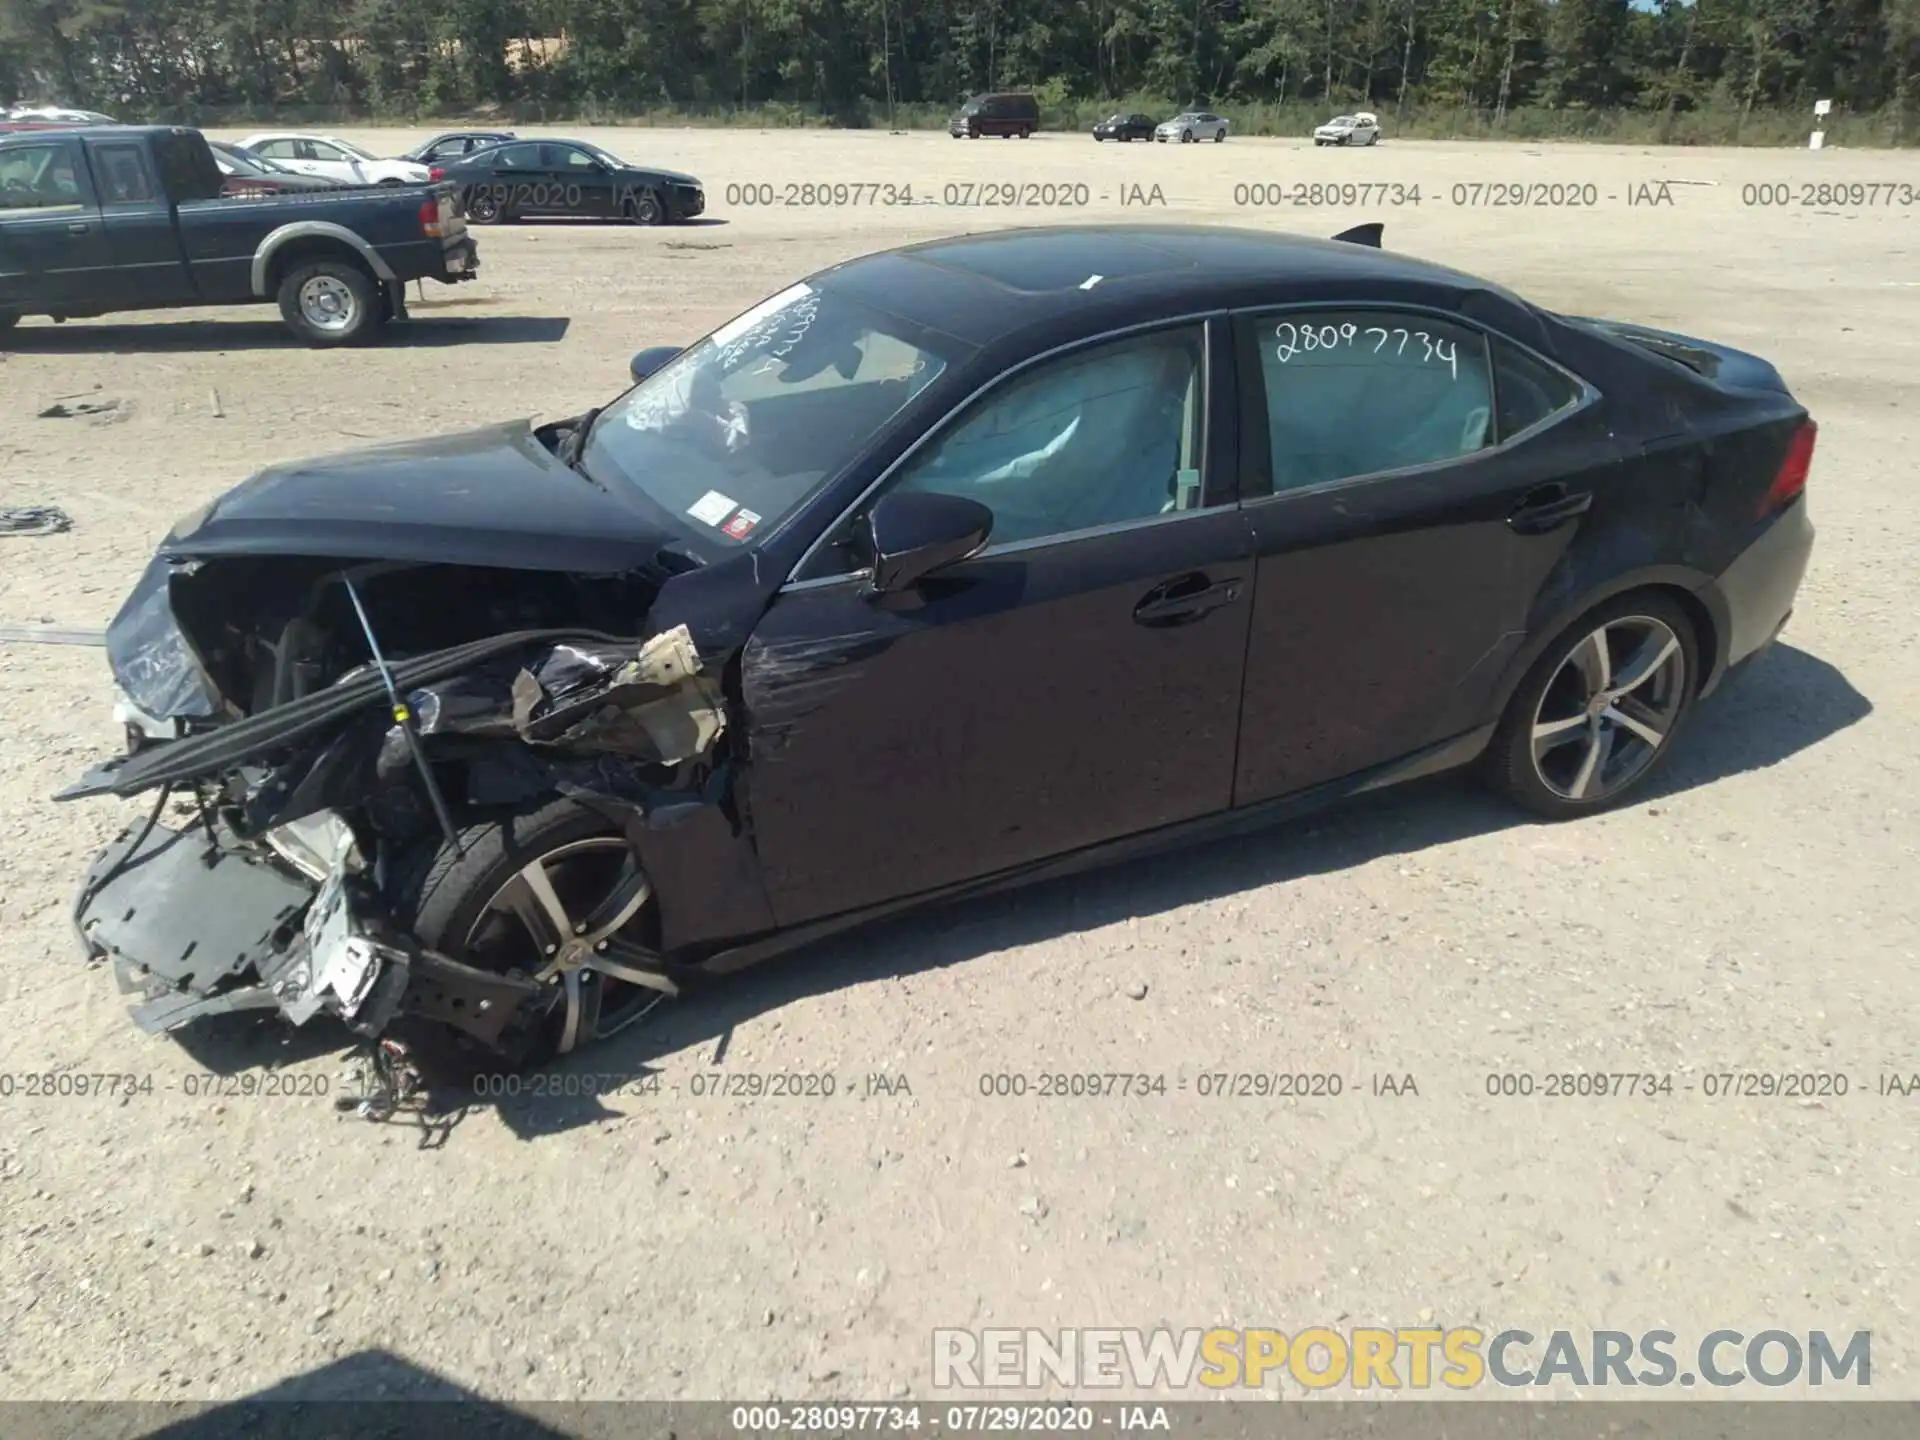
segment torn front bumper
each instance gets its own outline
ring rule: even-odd
[[[440,1020],[494,1045],[522,1008],[537,1001],[541,988],[521,978],[488,974],[428,951],[379,924],[343,861],[320,883],[246,850],[223,845],[202,831],[142,824],[130,828],[96,857],[75,901],[74,924],[87,957],[110,960],[121,993],[134,996],[132,1018],[148,1034],[171,1030],[206,1016],[250,1009],[277,1009],[295,1025],[327,1013],[366,1035],[379,1035],[402,1013]]]

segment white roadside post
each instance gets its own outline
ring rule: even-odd
[[[1815,102],[1814,111],[1816,118],[1816,123],[1829,114],[1831,107],[1831,99],[1820,99]],[[1823,149],[1824,143],[1824,130],[1815,128],[1810,135],[1809,148],[1815,150]]]

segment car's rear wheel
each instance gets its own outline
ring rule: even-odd
[[[665,211],[656,193],[650,190],[642,190],[637,195],[629,196],[623,204],[623,216],[631,223],[649,226],[661,224],[665,217]]]
[[[1643,786],[1665,761],[1693,708],[1700,677],[1699,642],[1692,620],[1679,604],[1657,593],[1640,593],[1609,602],[1570,627],[1541,656],[1515,692],[1482,764],[1492,785],[1522,806],[1551,819],[1572,818],[1620,804]]]
[[[353,344],[367,339],[381,323],[384,308],[378,284],[363,268],[347,260],[324,260],[295,265],[281,281],[276,296],[287,327],[308,345],[329,347]]]
[[[505,208],[499,197],[484,191],[478,191],[471,194],[466,205],[466,215],[468,220],[477,225],[490,225],[498,223],[505,218]]]
[[[1031,127],[1023,125],[1018,129],[1018,138],[1024,140],[1030,138],[1032,132]]]
[[[617,823],[590,808],[563,798],[503,821],[472,826],[461,832],[461,854],[446,846],[424,850],[397,866],[391,896],[396,920],[426,946],[482,970],[530,979],[546,988],[547,998],[529,1020],[511,1030],[485,1059],[516,1069],[536,1065],[603,1040],[632,1024],[661,998],[661,989],[645,982],[656,970],[656,908],[649,882]],[[476,1048],[450,1033],[438,1037],[472,1053]]]

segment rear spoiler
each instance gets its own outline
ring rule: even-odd
[[[1381,248],[1384,225],[1380,222],[1371,222],[1347,229],[1331,238],[1335,241],[1357,244],[1377,249]]]

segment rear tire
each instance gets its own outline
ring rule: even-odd
[[[294,335],[310,346],[327,348],[358,344],[370,338],[382,322],[383,302],[378,283],[363,268],[349,261],[331,259],[295,265],[282,279],[276,293],[283,320]]]
[[[581,1050],[639,1016],[658,993],[569,963],[557,946],[544,949],[520,907],[526,905],[552,944],[594,927],[605,916],[627,915],[612,931],[625,946],[651,945],[656,906],[619,825],[607,816],[564,797],[499,821],[470,826],[460,832],[463,854],[445,845],[426,846],[398,864],[388,890],[394,920],[428,948],[482,969],[539,980],[553,991],[546,1009],[505,1034],[493,1049],[438,1022],[410,1021],[408,1037],[447,1060],[456,1057],[515,1070],[541,1065],[563,1053]],[[540,865],[551,902],[543,902],[523,877]],[[574,924],[552,923],[550,903],[557,903]],[[574,1005],[573,1034],[569,1036],[569,1005]]]
[[[1677,602],[1656,592],[1638,592],[1608,601],[1568,627],[1541,655],[1518,686],[1481,762],[1482,777],[1497,791],[1534,813],[1553,820],[1571,819],[1620,805],[1640,791],[1665,763],[1693,710],[1701,676],[1700,641],[1691,618]]]
[[[499,223],[506,218],[506,208],[497,196],[481,192],[471,194],[466,203],[466,218],[472,223],[478,225],[490,225]]]

